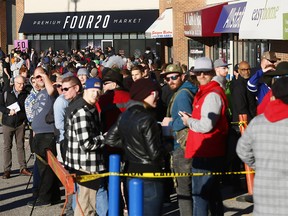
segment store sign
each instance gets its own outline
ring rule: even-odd
[[[284,40],[288,40],[288,13],[284,13],[283,16],[283,38]]]
[[[204,8],[201,10],[189,12],[184,13],[184,35],[190,37],[212,37],[218,36],[222,35],[218,33],[214,33],[214,30],[218,20],[223,7],[226,3],[223,4],[220,4],[212,6],[208,6]]]
[[[238,33],[242,19],[243,18],[246,6],[246,2],[242,2],[242,3],[235,4],[225,5],[222,10],[214,32],[219,33]]]
[[[48,13],[42,13],[24,14],[24,16],[19,32],[26,33],[82,33],[80,32],[87,33],[89,32],[94,33],[100,32],[103,33],[108,32],[112,33],[123,32],[143,32],[152,24],[159,14],[158,10],[136,10],[134,11],[96,11],[90,12]]]
[[[173,13],[171,7],[170,9],[166,9],[145,32],[146,38],[172,38],[173,36]]]
[[[14,40],[14,48],[18,50],[25,51],[28,47],[28,40]]]
[[[280,40],[284,39],[285,30],[284,28],[285,24],[284,22],[285,18],[285,14],[288,10],[287,0],[258,0],[256,1],[248,1],[247,3],[245,12],[240,26],[239,33],[239,37],[242,39],[269,39]]]
[[[197,36],[202,36],[202,26],[201,11],[197,11],[195,12],[188,12],[184,14],[184,32],[185,36],[192,36],[190,37]]]

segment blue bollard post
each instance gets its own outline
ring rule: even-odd
[[[142,216],[143,214],[143,181],[140,179],[133,179],[129,181],[129,216]]]
[[[118,216],[119,214],[119,209],[120,203],[119,205],[120,193],[120,177],[118,176],[109,176],[109,190],[108,188],[109,194],[109,206],[108,215],[111,216]],[[115,154],[109,156],[109,172],[115,172],[119,173],[120,171],[120,156]]]

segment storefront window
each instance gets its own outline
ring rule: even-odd
[[[121,39],[123,40],[114,40],[114,44],[113,45],[115,49],[115,51],[118,53],[119,52],[123,54],[124,56],[128,57],[132,55],[133,55],[133,53],[129,53],[129,40],[125,40]]]
[[[138,39],[145,39],[145,34],[143,33],[138,33]]]
[[[87,40],[81,40],[79,41],[80,49],[86,48],[84,47],[87,47],[88,43],[87,45]]]
[[[261,55],[263,52],[268,50],[268,42],[266,41],[252,40],[241,40],[237,41],[234,41],[234,64],[238,63],[242,61],[247,61],[253,69],[253,67],[258,67],[260,64],[261,59]]]
[[[69,45],[68,40],[64,41],[65,40],[55,40],[54,44],[55,48],[53,49],[58,50],[64,50],[66,53],[69,49]]]
[[[122,33],[122,39],[129,39],[129,34],[127,33]]]
[[[113,39],[113,34],[112,34],[108,33],[110,34],[104,34],[104,39]]]
[[[101,39],[99,40],[103,39],[103,34],[94,34],[94,39]]]
[[[101,40],[94,40],[94,43],[93,44],[95,49],[99,48],[100,46],[101,48]]]
[[[87,34],[79,34],[79,40],[87,40]]]
[[[121,39],[121,34],[119,33],[115,33],[114,35],[114,39]]]
[[[135,33],[130,33],[130,39],[137,39],[137,34]]]
[[[62,34],[62,40],[68,40],[69,39],[68,34]]]
[[[77,40],[78,39],[77,34],[69,34],[69,39],[73,40]]]
[[[143,55],[145,51],[145,41],[143,40],[139,40],[140,39],[136,40],[130,40],[130,53],[137,53],[141,55]]]
[[[54,36],[55,40],[61,40],[61,35],[59,34],[55,34]]]
[[[41,35],[40,38],[40,40],[47,40],[47,35]]]
[[[199,42],[192,39],[188,41],[188,48],[189,52],[188,63],[188,67],[194,66],[194,60],[200,57],[204,57],[205,55],[205,49],[204,44]]]
[[[34,40],[40,40],[40,34],[35,34],[34,36]]]
[[[49,34],[47,37],[48,40],[54,40],[54,35],[53,34]]]
[[[93,40],[94,39],[94,35],[92,34],[88,34],[88,38],[89,40]]]
[[[33,40],[33,35],[27,35],[27,39],[29,40]]]

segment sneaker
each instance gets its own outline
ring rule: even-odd
[[[20,175],[31,176],[32,174],[28,169],[24,168],[20,171]]]
[[[30,201],[27,203],[28,207],[33,208],[33,204],[34,206],[34,208],[38,208],[51,206],[51,203],[49,202],[42,201],[38,199],[37,198],[36,203],[35,200]],[[34,201],[35,202],[35,206],[34,203]]]
[[[10,177],[10,171],[5,171],[2,177],[2,179],[9,179]]]

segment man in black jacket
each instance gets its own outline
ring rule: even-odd
[[[20,174],[30,176],[31,172],[27,168],[25,156],[24,144],[25,126],[26,116],[24,106],[24,102],[27,96],[27,92],[23,90],[25,79],[19,75],[15,77],[14,84],[12,88],[7,90],[1,94],[0,99],[0,110],[2,113],[3,134],[4,140],[3,156],[4,164],[4,173],[2,177],[4,179],[10,178],[10,174],[12,165],[12,151],[11,153],[13,137],[14,135],[15,137],[17,149],[17,154],[18,160],[20,167]]]
[[[247,88],[247,83],[251,75],[251,69],[249,63],[245,61],[241,61],[238,66],[238,74],[239,72],[238,78],[232,81],[230,86],[231,90],[232,108],[232,122],[239,122],[239,114],[246,114],[248,122],[256,115],[256,109],[257,105],[255,97]],[[236,153],[236,148],[237,142],[241,135],[238,124],[233,124],[229,131],[227,159],[227,166],[233,171],[241,171],[242,162],[239,158]],[[231,182],[233,183],[235,190],[241,190],[241,182],[239,176],[235,175],[237,176],[232,176]]]

